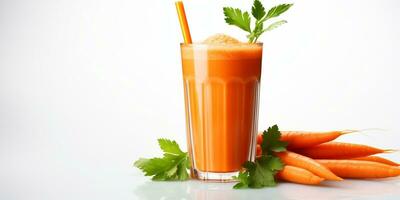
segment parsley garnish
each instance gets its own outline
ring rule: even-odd
[[[251,32],[250,24],[251,20],[251,19],[248,12],[243,12],[239,9],[238,8],[224,7],[223,9],[225,17],[226,17],[225,20],[229,25],[234,25],[240,28],[245,31],[250,32]]]
[[[233,188],[237,189],[246,188],[258,188],[276,186],[275,176],[278,171],[282,169],[284,164],[282,162],[274,153],[279,152],[286,151],[287,143],[280,141],[281,134],[277,125],[268,128],[268,130],[263,132],[262,155],[256,158],[255,162],[248,161],[243,164],[244,171],[240,172],[238,176],[233,178],[239,181]],[[188,169],[190,168],[188,153],[181,150],[176,142],[166,139],[158,139],[159,146],[164,153],[164,157],[160,158],[153,158],[149,159],[141,158],[134,163],[135,166],[142,170],[145,174],[145,176],[153,176],[152,179],[160,181],[185,180],[189,179]]]
[[[190,164],[187,152],[182,152],[177,143],[173,141],[166,139],[157,139],[160,147],[164,153],[164,157],[160,158],[153,158],[149,159],[141,158],[134,163],[135,166],[142,170],[145,174],[145,176],[153,176],[152,179],[162,181],[183,180],[187,180],[189,177],[187,170],[190,168]]]
[[[251,188],[258,188],[276,186],[275,175],[276,173],[283,168],[284,165],[280,159],[280,158],[274,155],[275,152],[281,152],[286,150],[287,143],[280,141],[281,134],[279,130],[277,125],[268,128],[268,130],[263,132],[263,142],[261,145],[263,154],[260,157],[256,158],[255,162],[248,161],[243,164],[244,171],[240,172],[238,176],[233,178],[240,182],[233,186],[234,189]]]
[[[264,28],[264,22],[272,18],[277,17],[288,10],[293,4],[283,4],[273,7],[267,12],[266,12],[264,7],[260,1],[261,0],[255,0],[251,9],[251,13],[255,20],[254,28],[251,30],[251,19],[249,13],[246,11],[244,12],[239,9],[240,8],[224,7],[223,10],[225,17],[225,21],[230,25],[234,25],[249,33],[247,36],[249,43],[255,43],[260,36],[265,32],[270,31],[288,22],[282,19],[271,24],[266,28]]]
[[[275,152],[281,152],[286,151],[287,142],[280,141],[281,134],[277,125],[275,125],[273,126],[268,128],[266,132],[264,129],[263,134],[263,141],[261,145],[263,155],[271,155]]]

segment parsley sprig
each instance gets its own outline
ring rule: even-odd
[[[262,151],[262,155],[253,162],[252,161],[248,161],[243,164],[244,171],[240,172],[238,176],[233,178],[240,182],[233,186],[234,189],[251,188],[258,188],[276,186],[275,176],[278,171],[283,169],[284,165],[280,158],[274,155],[275,152],[281,152],[286,151],[287,142],[280,141],[281,134],[277,125],[268,128],[268,130],[263,132],[263,141],[261,145]]]
[[[164,153],[164,157],[160,158],[153,158],[149,159],[141,158],[134,163],[135,166],[142,170],[145,174],[145,176],[153,176],[152,180],[164,181],[183,180],[187,180],[189,177],[187,170],[190,168],[190,164],[189,160],[188,153],[181,150],[176,142],[166,139],[158,139],[159,146]]]
[[[247,188],[258,188],[276,186],[275,176],[278,171],[282,169],[284,165],[280,159],[273,153],[286,151],[287,143],[280,141],[281,134],[277,125],[274,125],[263,132],[263,141],[261,145],[262,151],[262,155],[256,158],[255,161],[248,161],[243,164],[244,170],[240,172],[238,176],[233,178],[240,182],[232,187],[236,189]],[[188,169],[190,168],[190,165],[188,153],[181,150],[176,142],[166,139],[158,139],[159,146],[164,153],[164,157],[160,158],[150,158],[152,159],[141,158],[134,163],[135,166],[142,170],[145,174],[145,176],[152,176],[152,180],[162,181],[187,180],[189,179]]]
[[[270,31],[286,23],[286,20],[281,20],[271,23],[268,27],[264,28],[264,22],[272,18],[278,17],[283,13],[287,11],[293,4],[282,4],[272,7],[267,13],[264,7],[260,1],[261,0],[255,0],[251,9],[251,14],[255,19],[254,29],[251,28],[251,20],[249,12],[246,11],[244,12],[238,8],[226,7],[223,8],[226,23],[236,26],[245,31],[249,33],[247,36],[249,43],[255,43],[261,35],[265,32]]]

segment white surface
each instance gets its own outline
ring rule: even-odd
[[[322,199],[326,200],[349,199],[353,200],[368,199],[373,199],[394,200],[399,199],[400,195],[399,186],[400,188],[400,182],[395,180],[387,180],[378,182],[354,180],[348,180],[338,183],[325,183],[320,186],[307,186],[288,183],[280,183],[277,187],[252,190],[232,190],[233,183],[222,184],[218,183],[205,183],[197,181],[192,181],[181,183],[149,182],[137,181],[142,183],[133,189],[133,193],[139,199],[147,200],[154,199],[183,199],[206,200],[237,200],[260,199],[266,199],[289,200],[297,199],[318,200]]]
[[[131,165],[140,156],[147,157],[160,155],[155,139],[162,137],[175,139],[185,148],[185,128],[182,84],[179,53],[180,32],[173,1],[97,0],[1,0],[0,5],[0,199],[14,200],[25,199],[157,199],[164,196],[170,199],[208,199],[217,196],[222,199],[279,197],[291,199],[313,198],[374,199],[382,197],[398,199],[399,179],[374,182],[346,181],[331,187],[309,187],[283,183],[278,188],[246,191],[233,191],[230,184],[201,184],[197,182],[177,183],[152,183]],[[264,56],[261,92],[260,130],[276,123],[283,129],[323,130],[342,129],[385,128],[386,132],[375,131],[345,136],[341,140],[363,143],[385,148],[400,148],[400,109],[399,105],[400,45],[399,1],[391,0],[351,1],[304,0],[294,1],[295,5],[284,17],[289,23],[264,36]],[[201,40],[214,32],[225,32],[244,40],[244,33],[224,24],[221,9],[225,4],[249,9],[249,1],[225,1],[185,1],[194,40]],[[264,1],[268,7],[285,1]],[[400,161],[400,157],[397,153],[385,156]]]

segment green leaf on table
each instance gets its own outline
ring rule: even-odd
[[[249,184],[248,185],[248,180],[249,172],[247,171],[243,171],[238,173],[240,174],[236,177],[235,175],[233,178],[234,179],[238,181],[240,182],[236,184],[232,187],[235,189],[238,189],[247,188]]]
[[[164,151],[164,157],[160,158],[153,158],[149,159],[143,158],[138,159],[133,165],[142,170],[145,174],[145,176],[153,176],[152,180],[162,181],[183,180],[187,180],[189,177],[187,170],[190,166],[188,155],[188,153],[184,152],[180,149],[178,144],[174,141],[166,139],[160,139],[158,140],[160,148]]]
[[[279,158],[274,156],[268,155],[263,155],[254,162],[247,161],[243,165],[245,171],[239,173],[238,177],[233,177],[240,182],[233,186],[234,189],[253,188],[271,187],[276,185],[275,177],[274,177],[277,172],[283,168],[283,164]]]
[[[157,140],[159,141],[158,142],[160,147],[163,151],[165,153],[179,155],[183,154],[183,153],[179,147],[179,145],[175,142],[177,141],[172,141],[167,139],[161,138]]]

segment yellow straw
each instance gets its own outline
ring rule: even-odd
[[[182,1],[176,1],[175,4],[177,11],[178,16],[180,25],[182,32],[185,44],[191,44],[192,42],[192,41],[188,24],[184,8],[183,3]]]

